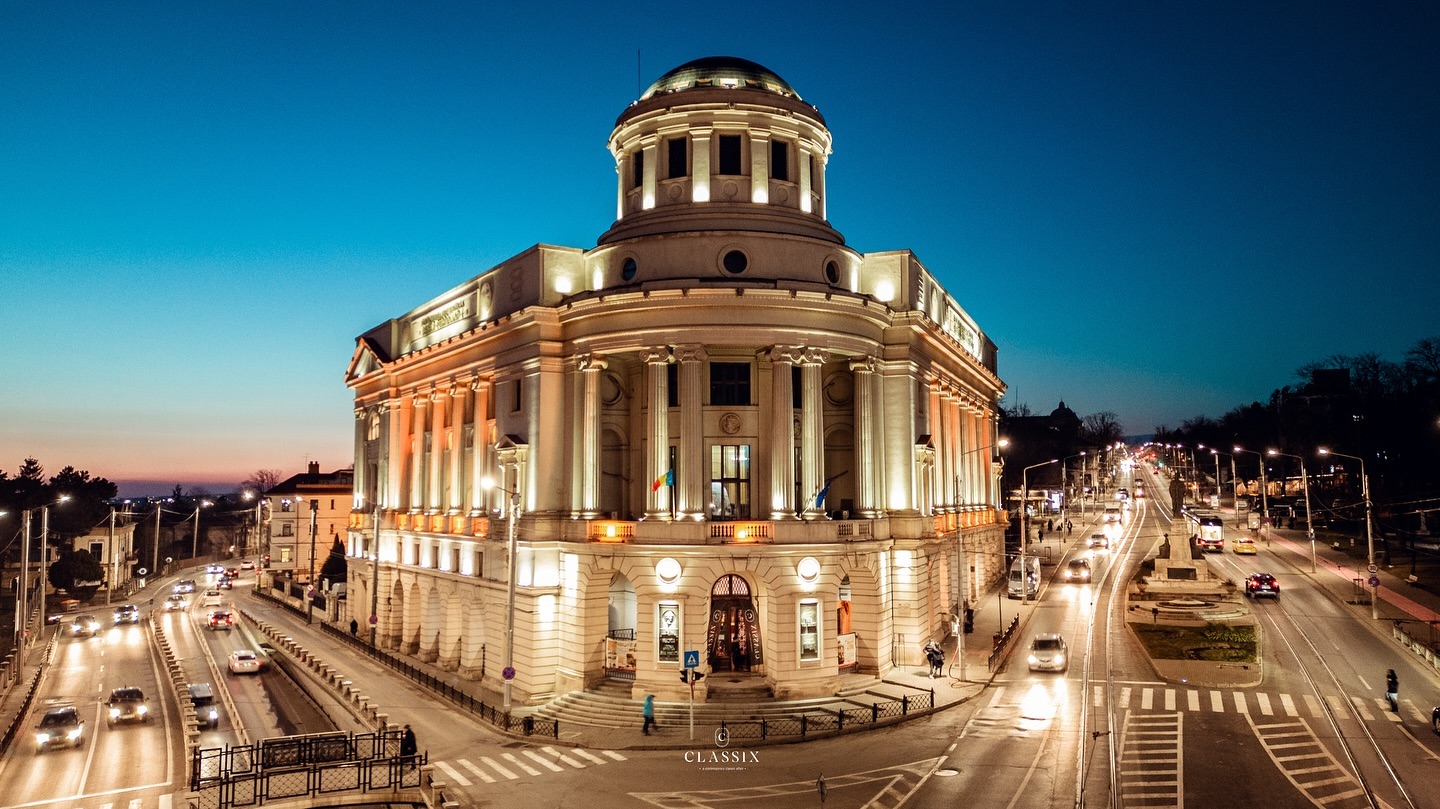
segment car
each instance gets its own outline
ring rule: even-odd
[[[220,564],[208,564],[205,569],[206,574],[216,575],[224,573],[224,566]]]
[[[207,628],[211,630],[228,630],[232,628],[234,619],[232,614],[226,610],[216,610],[209,613],[207,620]]]
[[[1143,485],[1136,483],[1134,495],[1136,499],[1141,499],[1145,498],[1145,489]]]
[[[207,683],[200,682],[187,685],[187,691],[196,712],[197,721],[201,728],[215,729],[218,725],[219,712],[214,703],[214,694],[211,685]]]
[[[194,580],[187,579],[176,582],[172,587],[172,592],[176,594],[184,594],[193,593],[195,589],[195,584]]]
[[[1108,549],[1110,544],[1109,538],[1103,533],[1093,533],[1088,540],[1088,547],[1092,549]]]
[[[1075,583],[1087,583],[1091,581],[1092,571],[1088,560],[1081,558],[1071,559],[1063,573],[1063,577],[1066,582]]]
[[[1064,672],[1068,670],[1067,647],[1062,635],[1050,633],[1043,633],[1035,636],[1032,640],[1029,651],[1028,661],[1029,671],[1045,671]]]
[[[1278,598],[1280,594],[1280,584],[1272,574],[1256,572],[1247,578],[1245,584],[1245,596],[1250,597],[1268,596]]]
[[[112,726],[117,723],[134,721],[143,723],[148,721],[149,717],[148,704],[143,692],[140,688],[133,686],[122,686],[112,690],[106,703],[107,709],[108,723]]]
[[[38,751],[43,751],[52,747],[63,746],[78,748],[83,744],[84,721],[75,707],[66,705],[49,708],[43,714],[37,725],[35,737]]]
[[[201,606],[208,607],[216,607],[220,606],[222,601],[220,593],[218,589],[212,588],[203,592],[201,599]]]
[[[224,568],[223,576],[232,580],[239,577],[239,568],[235,567]]]
[[[176,593],[167,597],[165,603],[165,609],[168,611],[184,610],[189,604],[183,595]]]
[[[228,576],[222,576],[217,583],[217,588],[222,589],[233,590],[233,579]]]
[[[124,623],[134,624],[138,623],[140,619],[139,608],[132,604],[122,604],[113,610],[113,624],[118,625]]]
[[[1232,540],[1232,549],[1235,554],[1246,554],[1253,555],[1257,553],[1257,547],[1253,539],[1248,537],[1238,537]]]
[[[94,615],[82,615],[76,617],[71,623],[71,635],[78,637],[84,636],[86,637],[93,636],[100,630],[100,622]]]
[[[1129,500],[1129,493],[1126,488],[1121,487],[1117,489],[1115,497],[1117,501]]]
[[[240,570],[255,570],[255,564],[253,560],[246,559],[241,561],[240,566]]]
[[[229,669],[233,674],[248,673],[260,673],[262,663],[254,651],[247,649],[241,649],[232,652],[229,656]]]

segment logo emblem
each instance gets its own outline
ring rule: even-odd
[[[723,726],[716,729],[714,735],[715,743],[717,747],[724,748],[728,746],[729,734],[727,729]]]

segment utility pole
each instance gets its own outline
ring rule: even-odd
[[[152,551],[153,555],[151,571],[151,575],[158,578],[159,574],[159,552],[160,530],[161,513],[163,506],[163,500],[157,503],[153,547]]]
[[[23,512],[23,530],[22,561],[18,583],[17,602],[17,609],[15,619],[15,649],[23,653],[25,647],[27,623],[25,617],[28,611],[29,567],[29,553],[31,541],[30,529],[33,509],[28,509]]]
[[[310,555],[310,568],[306,596],[306,608],[307,624],[313,623],[313,595],[315,591],[316,570],[315,566],[316,556],[316,544],[318,525],[318,499],[311,499],[309,503],[311,510]]]
[[[115,545],[115,518],[116,514],[114,506],[111,506],[108,523],[107,551],[110,557],[110,575],[106,589],[106,606],[111,603],[111,593],[115,585],[115,581],[118,576],[116,560],[117,555]]]

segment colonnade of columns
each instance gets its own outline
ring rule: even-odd
[[[994,452],[994,417],[983,401],[952,384],[934,380],[929,387],[929,426],[935,450],[936,510],[956,511],[968,506],[993,503],[993,481],[990,469]]]
[[[371,473],[360,457],[356,464],[356,492],[373,491],[385,510],[451,514],[478,514],[485,508],[485,495],[481,482],[488,467],[491,379],[474,375],[468,379],[440,383],[395,396],[373,407],[356,409],[357,420],[367,420],[372,415],[379,416],[388,428],[381,433],[387,442],[376,470],[381,479],[373,482],[363,478]],[[467,477],[466,462],[467,449],[472,460]],[[365,443],[357,442],[357,451],[363,455]]]

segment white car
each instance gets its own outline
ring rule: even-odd
[[[1030,671],[1043,671],[1064,672],[1068,670],[1067,648],[1066,643],[1059,634],[1037,634],[1032,641],[1027,661]]]
[[[255,561],[247,559],[241,561],[240,566],[240,570],[255,570]]]
[[[177,593],[166,597],[165,606],[166,611],[173,611],[184,610],[187,606],[187,602],[183,595]]]
[[[261,662],[254,651],[246,649],[233,651],[229,656],[228,664],[230,672],[235,674],[246,673],[259,673],[261,669]]]
[[[201,607],[220,607],[222,602],[220,591],[213,588],[205,590],[201,599]]]

